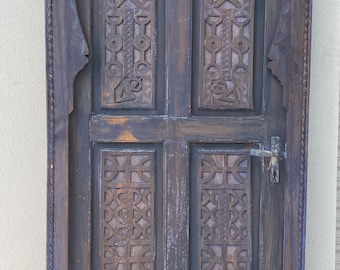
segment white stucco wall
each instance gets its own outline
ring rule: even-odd
[[[0,270],[14,269],[27,270],[45,270],[46,184],[46,120],[44,14],[44,0],[23,1],[19,0],[0,0],[0,7]],[[337,123],[340,65],[340,0],[314,0],[313,23],[312,66],[309,153],[309,172],[308,197],[306,270],[334,270],[335,230]]]
[[[0,0],[0,270],[40,270],[45,269],[45,243],[46,235],[45,231],[46,201],[46,153],[45,72],[44,9],[44,0]]]

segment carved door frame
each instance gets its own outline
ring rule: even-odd
[[[47,63],[48,145],[47,213],[47,270],[67,270],[68,222],[68,166],[69,162],[68,151],[68,117],[73,105],[73,82],[78,72],[86,65],[88,50],[79,22],[75,0],[46,0],[46,33]],[[286,167],[287,179],[284,190],[285,201],[284,248],[284,270],[304,269],[305,242],[307,161],[307,133],[309,80],[310,64],[311,0],[282,0],[281,15],[276,34],[273,38],[271,51],[268,57],[270,61],[268,66],[283,86],[287,111],[287,126],[289,130],[286,135],[287,143],[287,156]]]

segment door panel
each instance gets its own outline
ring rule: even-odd
[[[94,269],[161,269],[162,259],[163,200],[162,151],[162,145],[115,145],[100,145],[96,146],[94,157],[95,162],[94,171],[95,194],[94,198],[93,227],[96,233],[93,237],[94,241],[98,246],[93,246],[93,263]],[[97,238],[100,231],[99,241]]]
[[[200,61],[199,66],[200,66],[199,77],[200,83],[198,99],[198,109],[209,109],[213,110],[230,109],[253,109],[253,55],[254,39],[253,37],[255,16],[254,11],[255,1],[233,0],[231,1],[195,1],[194,5],[199,7],[194,9],[195,15],[199,17],[199,25],[193,25],[193,30],[199,32],[199,56],[197,56]]]
[[[191,213],[190,226],[190,259],[191,269],[250,269],[252,249],[251,250],[252,235],[251,222],[252,208],[251,179],[252,181],[249,151],[240,149],[238,150],[232,150],[225,145],[219,147],[208,145],[198,145],[193,148],[192,171],[192,175],[190,181],[190,197],[191,201],[190,208]]]
[[[248,116],[261,114],[261,109],[263,90],[263,68],[265,61],[264,55],[265,51],[264,32],[265,11],[266,6],[263,0],[255,1],[194,1],[192,14],[193,22],[193,57],[192,61],[193,83],[192,90],[194,94],[192,98],[192,107],[194,115],[219,116]]]
[[[93,2],[93,43],[97,52],[92,56],[97,69],[93,74],[95,107],[97,111],[112,114],[130,114],[137,112],[154,113],[158,109],[162,111],[164,104],[164,64],[164,15],[164,5],[153,0],[141,1],[121,1],[99,0]]]
[[[102,21],[104,21],[104,26],[105,40],[103,40],[104,47],[101,54],[103,67],[102,76],[101,99],[102,107],[125,108],[154,108],[155,85],[154,81],[155,57],[157,54],[155,43],[155,14],[154,16],[155,1],[136,1],[105,1],[102,5]]]

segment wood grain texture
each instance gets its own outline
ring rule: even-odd
[[[64,61],[64,68],[63,72],[65,72],[66,82],[64,86],[68,89],[66,99],[67,97],[68,111],[69,115],[73,110],[74,82],[79,71],[81,71],[88,62],[87,56],[89,53],[88,46],[86,41],[84,35],[79,19],[78,12],[75,0],[66,0],[66,3],[64,3],[64,10],[62,14],[65,25],[64,29],[65,33],[63,33],[65,40],[64,38],[65,53],[63,63]]]
[[[184,117],[190,115],[190,91],[188,91],[191,87],[191,55],[192,47],[191,40],[192,32],[190,31],[191,21],[191,2],[189,1],[174,0],[166,2],[166,34],[167,32],[166,39],[166,83],[167,81],[166,90],[167,99],[166,112],[169,116],[177,116]],[[173,61],[173,59],[177,59],[177,61]]]
[[[78,17],[76,4],[74,0],[66,0],[62,1],[46,1],[47,17],[47,48],[48,62],[47,64],[49,108],[49,115],[48,119],[49,123],[49,169],[48,192],[49,201],[48,214],[49,218],[48,227],[48,240],[49,244],[48,261],[48,269],[67,269],[68,265],[68,218],[69,206],[68,202],[69,174],[68,168],[69,154],[69,132],[68,128],[69,122],[69,115],[73,109],[73,86],[75,78],[78,73],[84,66],[87,62],[88,49],[81,29]]]
[[[291,53],[290,42],[290,38],[291,30],[290,32],[291,8],[291,2],[287,0],[282,0],[280,12],[278,19],[276,30],[275,34],[273,38],[268,56],[269,60],[268,67],[271,71],[274,76],[276,76],[282,85],[282,86],[286,86],[288,84],[289,74],[288,67],[289,69],[289,62],[287,62]]]
[[[291,40],[292,48],[292,60],[296,67],[291,74],[291,79],[289,87],[289,106],[287,118],[287,125],[295,126],[287,134],[287,183],[285,193],[286,200],[285,213],[285,232],[286,238],[284,253],[285,258],[289,258],[284,265],[284,269],[292,269],[292,267],[299,269],[304,269],[305,246],[306,210],[307,157],[307,144],[308,130],[307,126],[308,112],[308,100],[310,61],[310,48],[311,4],[308,0],[292,2]],[[294,164],[294,160],[300,160]],[[287,237],[293,235],[296,237]],[[298,203],[298,207],[294,206]]]
[[[134,116],[122,117],[96,116],[91,118],[90,123],[90,137],[93,142],[132,142],[136,141],[143,142],[159,142],[167,140],[182,139],[193,142],[205,141],[213,139],[215,142],[222,141],[236,141],[240,142],[249,141],[261,141],[265,138],[262,131],[265,129],[266,124],[263,118],[257,117],[240,119],[230,118],[221,118],[213,120],[209,117],[192,117],[188,118],[184,117],[140,117]]]

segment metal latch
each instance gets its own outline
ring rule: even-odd
[[[266,157],[270,158],[270,160],[268,168],[270,175],[270,181],[273,183],[279,183],[280,179],[279,180],[280,169],[279,164],[281,159],[285,158],[285,152],[282,152],[281,147],[281,141],[280,137],[276,136],[272,136],[274,137],[271,137],[271,150],[255,149],[251,149],[250,152],[250,156]]]

